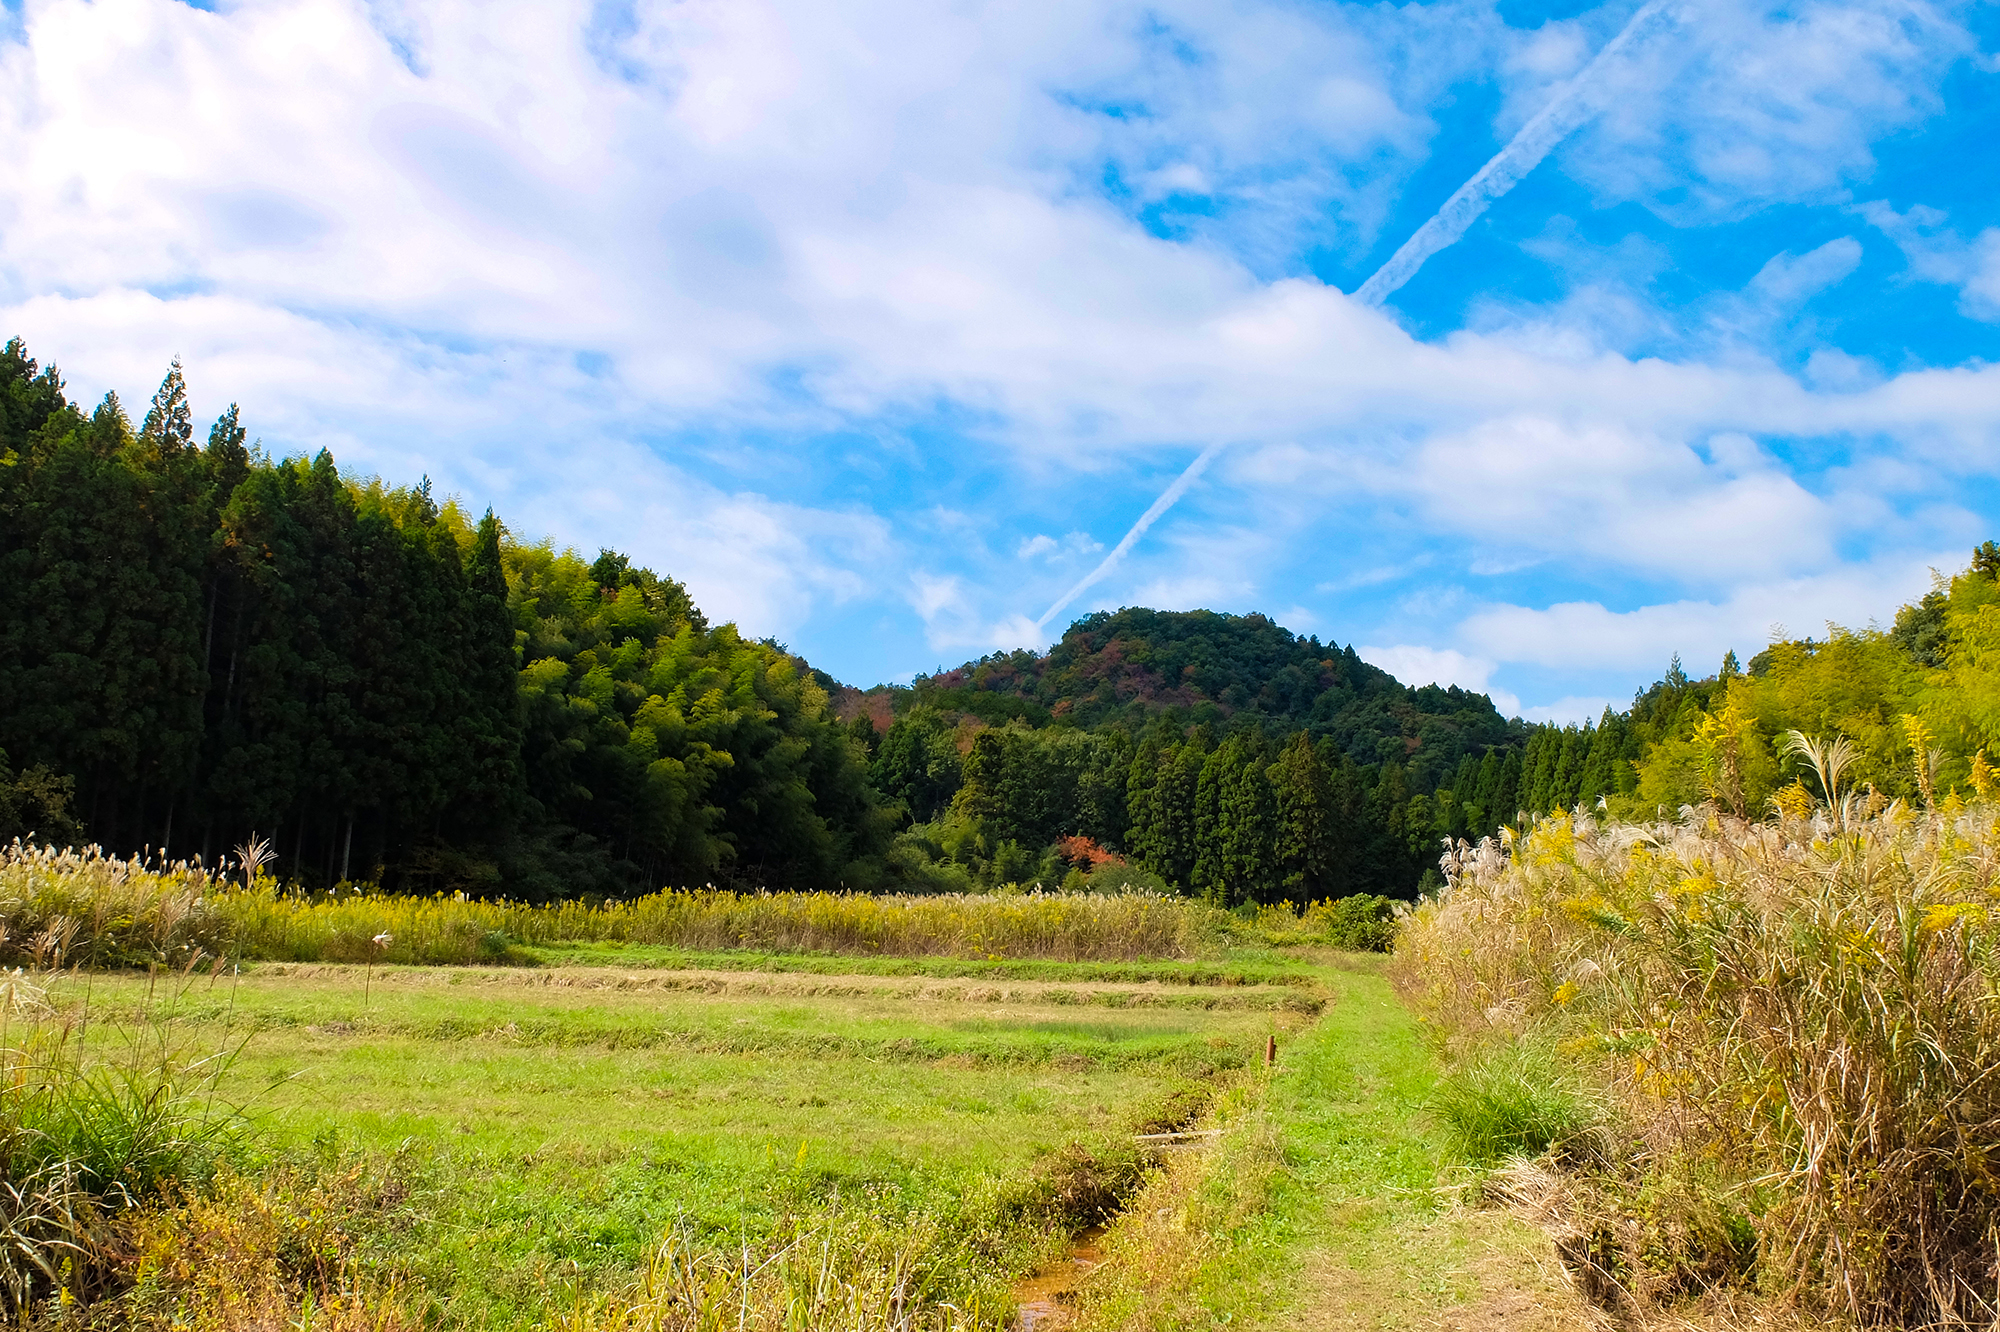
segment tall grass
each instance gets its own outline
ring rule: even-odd
[[[80,851],[26,845],[18,840],[0,849],[0,963],[48,970],[77,965],[116,967],[166,963],[181,969],[201,955],[218,956],[231,926],[216,908],[211,877],[188,863],[152,867],[137,859],[114,859],[93,846]]]
[[[233,1141],[238,1116],[214,1100],[215,1081],[228,1059],[228,1050],[191,1050],[175,1039],[173,1024],[153,1012],[135,1026],[91,1026],[86,1009],[49,1002],[50,987],[63,979],[16,971],[0,975],[0,1310],[21,1318],[41,1297],[87,1301],[111,1285],[121,1247],[117,1219],[185,1184],[205,1179]]]
[[[1748,1278],[1832,1315],[1880,1328],[1991,1326],[2000,1294],[2000,825],[2000,809],[1949,802],[1935,812],[1851,798],[1827,809],[1796,801],[1767,823],[1747,823],[1702,807],[1671,823],[1602,825],[1582,813],[1547,819],[1510,848],[1491,841],[1447,856],[1448,888],[1407,921],[1393,966],[1400,988],[1462,1063],[1524,1040],[1556,1048],[1616,1106],[1631,1153],[1605,1167],[1606,1181],[1648,1204],[1630,1208],[1624,1252],[1633,1288],[1671,1287],[1706,1261],[1687,1244],[1705,1228],[1657,1209],[1701,1180],[1697,1205],[1754,1234]]]
[[[347,885],[330,894],[300,895],[263,875],[245,887],[183,862],[163,867],[109,857],[98,850],[62,851],[16,845],[0,849],[0,961],[46,967],[167,965],[178,969],[204,958],[431,964],[521,961],[521,947],[608,942],[676,947],[885,956],[1110,961],[1196,957],[1236,941],[1382,949],[1394,934],[1389,903],[1374,897],[1261,908],[1243,919],[1200,902],[1147,892],[1096,893],[1019,892],[909,896],[671,889],[626,902],[564,902],[540,906],[448,896],[388,896]]]
[[[1462,1154],[1476,1164],[1492,1164],[1513,1156],[1536,1156],[1552,1148],[1586,1149],[1603,1116],[1573,1069],[1545,1044],[1526,1039],[1495,1046],[1458,1061],[1441,1080],[1432,1102],[1432,1109],[1450,1132]]]
[[[1187,957],[1199,944],[1204,923],[1196,904],[1145,894],[1102,895],[1029,892],[976,895],[892,896],[668,890],[628,902],[521,904],[347,893],[302,902],[262,880],[255,889],[222,894],[215,901],[245,956],[302,961],[468,962],[506,959],[509,944],[541,945],[609,941],[700,949],[825,952],[867,955],[1026,958],[1081,961]]]

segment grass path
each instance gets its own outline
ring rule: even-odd
[[[1176,1159],[1137,1199],[1107,1241],[1112,1258],[1086,1295],[1086,1327],[1127,1332],[1222,1327],[1320,1332],[1399,1332],[1404,1329],[1571,1331],[1595,1326],[1562,1277],[1546,1238],[1505,1212],[1453,1204],[1449,1150],[1424,1111],[1436,1074],[1435,1063],[1409,1015],[1372,962],[1355,958],[1337,984],[1339,996],[1319,1022],[1298,1034],[1274,1071],[1239,1088],[1218,1113],[1224,1144],[1212,1153]]]

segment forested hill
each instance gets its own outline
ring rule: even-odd
[[[1354,650],[1296,636],[1260,613],[1241,616],[1202,610],[1179,612],[1129,608],[1082,617],[1046,655],[1022,651],[994,655],[914,681],[907,703],[1000,720],[1010,714],[1092,728],[1114,724],[1135,736],[1156,719],[1234,729],[1253,727],[1279,737],[1301,730],[1332,739],[1356,763],[1400,762],[1413,783],[1428,791],[1450,775],[1465,756],[1525,742],[1526,724],[1503,718],[1486,695],[1433,685],[1411,688],[1359,658]]]

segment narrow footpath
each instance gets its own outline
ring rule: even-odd
[[[1174,1159],[1100,1241],[1105,1261],[1089,1283],[1078,1327],[1086,1332],[1163,1332],[1222,1327],[1267,1332],[1595,1332],[1605,1324],[1575,1293],[1543,1232],[1503,1210],[1467,1202],[1438,1131],[1424,1111],[1438,1072],[1434,1058],[1374,958],[1341,957],[1328,981],[1339,995],[1316,1024],[1299,1033],[1264,1078],[1224,1099],[1214,1119],[1223,1132],[1214,1150]]]

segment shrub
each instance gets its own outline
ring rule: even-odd
[[[1393,946],[1397,931],[1394,901],[1381,895],[1357,894],[1313,904],[1304,915],[1304,928],[1318,931],[1335,947],[1356,951],[1388,952]]]

